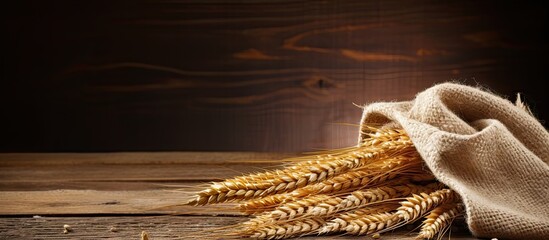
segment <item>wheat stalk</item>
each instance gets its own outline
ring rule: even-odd
[[[198,193],[194,199],[188,202],[189,205],[201,205],[218,203],[237,200],[244,200],[267,196],[273,194],[287,192],[313,183],[322,181],[348,169],[347,165],[342,161],[335,161],[319,164],[313,168],[313,167],[299,171],[282,170],[278,178],[270,180],[244,181],[238,178],[228,180],[221,182],[212,183],[210,187]]]
[[[239,205],[239,209],[248,214],[257,213],[274,209],[276,206],[289,201],[293,199],[297,199],[316,194],[339,194],[348,193],[354,190],[367,188],[382,184],[399,177],[399,181],[393,184],[404,183],[411,181],[419,182],[426,181],[432,181],[434,176],[421,170],[421,168],[413,168],[408,171],[399,167],[403,167],[411,168],[411,164],[408,164],[404,161],[399,161],[398,165],[393,164],[391,167],[383,166],[371,166],[367,168],[356,169],[340,175],[326,181],[296,189],[288,194],[277,194],[257,199],[253,199]]]
[[[372,135],[371,139],[366,141],[359,147],[352,151],[347,150],[335,155],[326,155],[315,160],[304,161],[295,163],[282,170],[277,170],[254,174],[247,176],[238,177],[220,182],[214,182],[206,189],[197,193],[198,194],[191,200],[186,204],[193,205],[201,205],[219,203],[228,201],[243,200],[267,196],[273,194],[289,192],[305,186],[323,181],[350,170],[358,168],[393,155],[402,155],[408,153],[414,154],[415,152],[411,140],[403,133],[399,131],[389,130],[381,130],[378,134]]]
[[[421,160],[412,161],[399,159],[406,157],[400,156],[396,156],[380,164],[371,164],[364,167],[352,170],[346,173],[341,174],[331,179],[316,184],[305,186],[290,193],[294,197],[302,197],[314,194],[329,194],[348,193],[354,190],[367,188],[384,183],[398,177],[405,182],[409,180],[414,181],[426,181],[433,180],[432,175],[426,174],[421,165],[417,164]],[[389,166],[388,162],[392,163]]]
[[[284,204],[278,207],[273,211],[269,213],[274,220],[287,220],[304,215],[321,216],[327,216],[343,209],[347,209],[353,207],[359,207],[366,204],[387,199],[407,196],[411,193],[418,193],[427,190],[435,189],[440,184],[431,184],[427,186],[420,186],[412,184],[406,184],[393,187],[383,187],[366,191],[356,191],[344,199],[335,196],[331,197],[324,194],[312,194],[307,191],[305,195],[298,192],[297,194],[274,195],[269,198],[265,198],[246,203],[247,205],[241,205],[242,209],[250,208],[250,204],[256,208],[261,205],[261,210],[266,211],[274,205],[281,204],[282,202],[302,196],[310,196]],[[345,181],[353,181],[353,179],[345,177],[345,178],[334,179],[323,182],[321,186],[333,185],[342,179]],[[364,187],[376,181],[360,181]],[[336,188],[341,193],[350,188],[348,186],[343,188]],[[377,180],[380,182],[386,182],[387,178],[382,178],[383,181]],[[327,193],[335,192],[332,187]],[[363,176],[360,170],[357,176]],[[304,188],[305,189],[316,185],[311,185]],[[249,209],[247,212],[251,212]]]
[[[357,168],[366,164],[366,159],[372,160],[380,155],[375,152],[365,151],[366,152],[354,151],[348,158],[344,158],[331,161],[318,161],[316,165],[312,165],[305,168],[277,171],[278,178],[265,180],[260,178],[250,180],[241,178],[230,179],[225,181],[212,183],[210,187],[198,193],[195,198],[188,202],[189,205],[203,205],[238,200],[245,200],[259,197],[263,197],[274,194],[289,192],[302,187],[315,183],[321,182],[354,168]]]
[[[197,193],[187,204],[192,205],[201,205],[235,201],[241,203],[238,207],[241,211],[256,216],[248,221],[238,225],[236,235],[265,239],[276,239],[322,233],[346,232],[350,234],[362,235],[383,232],[411,223],[429,213],[417,238],[431,238],[440,233],[463,208],[458,197],[452,190],[444,188],[425,167],[420,155],[414,147],[412,142],[402,129],[363,127],[365,137],[358,146],[329,152],[318,156],[288,159],[284,169],[256,173],[212,183],[205,189]]]
[[[350,189],[364,187],[371,184],[376,181],[380,182],[388,180],[393,179],[398,176],[398,174],[392,173],[388,173],[377,175],[380,172],[369,169],[361,169],[359,170],[351,171],[344,174],[339,175],[333,178],[323,182],[313,185],[307,186],[301,189],[299,189],[292,195],[297,196],[304,196],[312,194],[323,194],[334,193],[344,191]]]
[[[408,196],[413,193],[429,192],[437,188],[440,188],[440,184],[436,183],[432,183],[426,186],[421,186],[413,184],[409,184],[394,186],[385,186],[377,188],[372,189],[362,190],[355,191],[341,201],[337,208],[340,209],[351,209],[363,206],[380,201]]]
[[[312,216],[326,218],[334,214],[343,210],[348,210],[352,208],[356,208],[381,201],[410,195],[412,193],[419,193],[428,190],[436,189],[440,184],[434,183],[427,186],[421,186],[410,184],[402,185],[391,187],[387,186],[365,191],[356,191],[343,199],[339,197],[320,194],[321,195],[313,195],[281,205],[274,210],[261,216],[268,216],[273,221],[289,220],[303,216]]]

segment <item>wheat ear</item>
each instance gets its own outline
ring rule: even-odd
[[[251,174],[213,183],[206,189],[197,193],[188,205],[202,205],[233,201],[247,201],[239,205],[241,211],[257,216],[239,225],[235,236],[245,236],[253,238],[276,239],[314,234],[346,231],[347,233],[360,235],[385,232],[412,222],[429,213],[419,236],[430,238],[441,234],[453,218],[462,211],[455,203],[460,201],[456,194],[439,183],[432,183],[437,180],[424,166],[420,156],[409,137],[400,129],[365,127],[361,129],[364,138],[358,146],[326,152],[322,155],[281,160],[291,164],[286,164],[283,169]],[[407,197],[405,201],[398,203],[402,197]]]
[[[314,194],[331,194],[348,193],[354,190],[367,188],[384,183],[395,178],[399,177],[403,179],[415,181],[419,180],[421,181],[432,180],[432,175],[429,174],[422,170],[421,162],[419,158],[415,161],[399,160],[399,159],[408,157],[400,156],[396,156],[379,164],[372,164],[356,169],[351,170],[327,180],[319,183],[310,185],[297,189],[290,194],[294,197],[303,197]],[[390,166],[387,162],[391,162]]]
[[[271,195],[263,198],[255,199],[250,200],[245,202],[238,205],[238,209],[242,212],[249,214],[256,214],[264,212],[274,210],[278,206],[285,203],[290,202],[296,200],[288,194],[277,194],[275,195]]]
[[[343,199],[339,197],[326,195],[322,194],[318,195],[312,195],[295,201],[289,202],[279,206],[274,210],[265,214],[274,221],[289,220],[302,216],[312,216],[326,218],[342,210],[349,210],[351,207],[356,208],[372,203],[395,198],[407,196],[411,194],[426,191],[430,192],[436,188],[440,188],[440,184],[434,183],[427,186],[420,186],[411,184],[401,185],[393,187],[382,187],[366,191],[356,191],[351,195]]]
[[[324,182],[304,187],[288,194],[278,194],[259,199],[252,200],[240,205],[240,209],[247,213],[258,213],[274,209],[278,205],[289,202],[290,203],[277,208],[272,215],[274,219],[284,220],[293,218],[305,214],[316,216],[325,216],[335,213],[337,209],[342,208],[340,202],[341,198],[333,198],[326,202],[319,201],[319,197],[306,198],[291,203],[291,201],[304,196],[314,196],[318,193],[344,193],[349,190],[365,187],[381,183],[385,183],[389,180],[400,175],[398,172],[389,172],[381,173],[376,169],[388,169],[374,166],[370,168],[354,170],[348,173],[342,174]],[[441,188],[439,184],[430,184],[426,186],[420,186],[412,184],[405,184],[405,185],[393,187],[393,191],[399,194],[388,195],[384,198],[378,197],[376,201],[390,198],[391,197],[402,197],[410,195],[410,193],[429,192]],[[410,176],[415,179],[419,176],[431,176],[427,174],[418,175],[414,174],[407,176],[400,176],[405,180]],[[365,201],[366,196],[362,196],[362,204],[363,205],[373,201],[375,199],[369,198],[370,201]],[[408,181],[397,181],[392,184],[397,184]],[[357,203],[353,207],[359,207],[361,204]],[[346,199],[346,204],[352,199]],[[356,196],[353,200],[357,201]],[[350,205],[345,207],[352,207]]]
[[[279,220],[289,220],[305,215],[313,215],[312,212],[315,207],[322,205],[335,207],[337,203],[341,202],[341,198],[333,196],[325,195],[314,195],[296,201],[287,203],[282,205],[278,207],[274,210],[266,214],[270,216],[270,218],[276,221]]]
[[[387,180],[396,178],[399,175],[390,173],[384,174],[378,178],[376,175],[377,171],[368,170],[364,169],[358,169],[337,176],[333,178],[320,183],[315,184],[307,186],[303,188],[297,189],[289,194],[293,197],[299,198],[317,194],[333,194],[349,192],[355,189],[363,188],[370,185]]]
[[[345,231],[350,234],[356,235],[360,235],[371,234],[383,230],[392,226],[396,224],[401,220],[398,216],[393,213],[387,212],[383,213],[373,214],[363,216],[356,219],[351,220],[349,224],[345,227]]]
[[[397,190],[391,187],[380,187],[378,188],[355,191],[350,194],[352,195],[345,197],[337,207],[339,209],[350,209],[354,207],[358,207],[366,205],[370,203],[376,202],[393,198],[398,197]]]
[[[337,215],[326,223],[319,232],[319,234],[333,233],[343,231],[348,226],[351,221],[362,217],[363,216],[385,212],[388,212],[396,209],[399,205],[392,203],[386,203],[388,204],[379,205],[356,210],[346,213],[342,213]]]
[[[369,188],[381,184],[385,184],[390,180],[400,177],[398,181],[392,184],[406,183],[408,180],[415,181],[430,181],[434,179],[431,174],[420,169],[422,168],[413,169],[403,169],[396,165],[390,167],[382,166],[372,166],[356,169],[319,183],[306,186],[295,190],[287,194],[280,194],[272,195],[257,199],[253,199],[239,205],[239,209],[244,212],[249,214],[258,213],[271,210],[277,206],[291,200],[317,194],[336,194],[347,193],[359,189]],[[407,163],[401,163],[406,168],[412,168]],[[404,196],[410,195],[406,193]]]
[[[406,201],[401,202],[401,206],[397,210],[397,215],[401,218],[406,222],[412,222],[416,220],[422,216],[436,207],[453,200],[457,197],[453,191],[449,189],[442,189],[429,193],[431,194],[421,193],[420,195],[412,194],[414,196],[406,198]]]
[[[279,172],[279,177],[271,180],[243,181],[239,179],[231,179],[221,182],[212,183],[210,187],[200,192],[190,201],[186,204],[193,205],[203,205],[238,200],[244,200],[263,197],[274,194],[288,192],[305,186],[314,183],[323,181],[349,169],[348,168],[346,161],[338,161],[327,162],[299,171],[292,171],[284,170]]]
[[[289,202],[293,200],[319,194],[335,194],[349,192],[356,189],[365,188],[386,182],[399,176],[399,173],[381,173],[377,176],[378,171],[360,169],[358,170],[354,170],[344,174],[342,174],[326,181],[297,189],[288,194],[281,194],[271,195],[263,198],[253,199],[239,205],[239,209],[243,212],[250,214],[259,213],[275,209],[279,205]]]
[[[455,202],[451,202],[440,206],[433,209],[426,217],[424,221],[419,234],[416,239],[431,239],[448,227],[455,217],[462,213],[464,209],[463,205],[459,203]]]
[[[237,200],[245,200],[263,197],[274,194],[289,192],[308,185],[321,182],[353,169],[361,167],[381,159],[389,157],[393,154],[402,154],[415,151],[411,142],[405,141],[398,142],[384,142],[378,143],[383,147],[373,146],[369,146],[359,147],[357,150],[346,153],[341,156],[334,157],[330,160],[321,160],[302,162],[286,169],[273,171],[262,174],[256,174],[246,177],[239,177],[219,182],[214,182],[206,189],[197,193],[194,199],[190,200],[187,204],[192,205],[201,205],[218,203]],[[267,179],[266,175],[276,175],[277,178]]]
[[[244,230],[244,233],[251,238],[258,239],[279,239],[300,236],[309,234],[319,229],[326,222],[322,219],[316,218],[309,218],[301,220],[296,220],[279,224],[273,224],[255,225]]]
[[[357,169],[337,176],[333,178],[320,183],[315,184],[296,189],[288,194],[280,194],[272,195],[257,199],[253,199],[239,205],[240,210],[246,213],[258,213],[274,209],[279,205],[288,202],[292,199],[296,199],[318,194],[332,194],[336,192],[352,188],[357,188],[368,185],[374,179],[379,179],[372,176],[377,172],[371,170]],[[383,179],[390,179],[396,177],[396,173]]]
[[[413,193],[430,192],[434,190],[438,189],[442,186],[437,183],[432,183],[426,186],[422,186],[413,184],[408,184],[393,186],[384,186],[376,188],[356,191],[352,192],[349,196],[345,197],[337,207],[340,210],[347,210],[356,208],[380,201],[408,196]]]

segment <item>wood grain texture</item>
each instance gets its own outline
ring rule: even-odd
[[[295,156],[297,154],[208,152],[145,153],[107,153],[79,154],[72,153],[38,154],[0,154],[0,239],[137,239],[141,231],[147,231],[153,239],[194,239],[198,235],[200,239],[207,239],[205,233],[211,232],[213,228],[229,226],[247,220],[248,217],[237,211],[232,203],[199,207],[181,206],[200,184],[219,179],[279,166],[281,158]],[[453,230],[452,238],[461,239],[473,239],[462,224],[456,224],[457,229]],[[410,229],[384,235],[384,239],[413,239],[409,234]],[[352,237],[324,236],[308,239],[356,239]],[[75,231],[63,235],[63,224],[70,224]],[[116,232],[109,231],[113,227],[117,228]]]
[[[278,160],[297,155],[295,154],[269,153],[217,152],[200,153],[196,152],[161,152],[153,153],[142,152],[138,153],[89,153],[85,154],[65,153],[19,154],[0,154],[0,191],[10,191],[17,190],[22,191],[67,189],[78,190],[86,189],[99,190],[148,190],[161,188],[163,184],[177,185],[183,183],[189,183],[194,185],[222,179],[241,174],[261,171],[282,165]]]
[[[0,151],[65,151],[230,150],[294,152],[353,145],[356,140],[357,128],[337,123],[358,123],[361,111],[353,105],[379,101],[406,100],[435,83],[452,80],[488,87],[511,98],[520,91],[542,120],[547,118],[548,101],[543,84],[547,76],[548,33],[547,8],[540,2],[462,1],[406,0],[352,1],[183,1],[91,1],[86,3],[63,0],[54,2],[19,1],[6,14],[8,29],[5,75],[9,80],[0,90],[7,123],[2,125],[4,136]]]
[[[207,232],[213,229],[230,225],[241,222],[245,219],[241,217],[203,217],[195,216],[191,217],[185,216],[157,216],[145,217],[134,216],[130,217],[95,217],[91,218],[77,217],[68,217],[14,218],[0,218],[0,237],[3,239],[140,239],[140,235],[143,230],[148,233],[151,240],[166,239],[224,239],[220,238],[207,237],[203,235],[196,237],[197,234]],[[414,239],[414,235],[409,235],[407,231],[396,231],[389,233],[383,234],[381,239],[390,240],[410,240]],[[359,239],[359,237],[353,236],[311,236],[303,239],[316,239],[320,240],[335,239]],[[477,239],[458,233],[459,229],[455,229],[452,233],[452,239],[463,240],[470,240]],[[63,225],[68,224],[74,229],[71,233],[63,234]],[[111,231],[112,227],[117,230]]]
[[[280,166],[279,159],[296,155],[269,153],[232,153],[224,152],[201,153],[193,152],[163,153],[109,153],[78,154],[62,153],[38,154],[0,154],[0,214],[7,215],[59,214],[63,215],[98,214],[209,214],[218,208],[195,208],[184,206],[174,207],[187,201],[193,191],[199,189],[201,184],[234,176]],[[230,206],[221,205],[227,214],[241,215]]]

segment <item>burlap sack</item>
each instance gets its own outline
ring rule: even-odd
[[[379,103],[370,104],[364,107],[361,125],[376,124],[398,124],[408,133],[427,165],[438,179],[457,192],[462,198],[466,207],[466,219],[471,232],[478,237],[495,237],[503,239],[549,239],[549,134],[545,128],[525,110],[500,97],[473,87],[449,83],[444,83],[430,88],[417,95],[415,100],[407,102]],[[361,127],[363,132],[368,128]],[[366,136],[361,134],[360,139]]]

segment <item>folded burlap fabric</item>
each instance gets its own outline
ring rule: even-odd
[[[471,232],[478,237],[490,237],[517,239],[549,239],[549,134],[545,128],[523,108],[516,106],[509,101],[493,94],[473,87],[450,83],[444,83],[432,87],[418,94],[413,101],[405,102],[375,103],[365,106],[360,126],[376,124],[400,125],[408,133],[417,149],[434,175],[442,182],[457,192],[461,196],[466,207],[466,219]],[[361,127],[362,131],[368,131],[366,127]],[[361,133],[360,139],[366,136]]]

